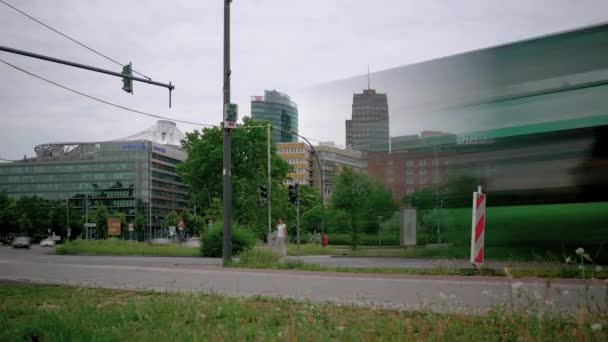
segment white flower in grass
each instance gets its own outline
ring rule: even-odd
[[[439,295],[442,300],[446,300],[449,298],[442,292],[440,292]]]
[[[335,328],[340,332],[343,332],[344,331],[344,327],[343,326],[339,326]]]
[[[583,248],[579,247],[579,248],[575,250],[577,251],[575,251],[577,255],[583,255],[585,251],[584,250]]]
[[[570,256],[568,257],[567,257],[565,261],[566,263],[570,263],[572,261]]]
[[[601,323],[597,322],[599,323],[595,323],[591,325],[591,330],[595,332],[599,331],[603,328],[602,327]]]

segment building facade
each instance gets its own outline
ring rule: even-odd
[[[367,166],[366,156],[364,152],[347,148],[339,148],[333,144],[325,143],[315,147],[316,152],[320,162],[323,175],[323,197],[328,198],[332,195],[334,177],[346,166],[358,172],[366,172]],[[312,164],[311,171],[312,169],[311,185],[315,187],[321,191],[320,187],[321,183],[321,177],[319,172],[319,168],[315,155],[311,158]]]
[[[384,152],[389,150],[389,120],[387,95],[378,93],[373,89],[365,89],[362,94],[353,94],[352,115],[351,120],[346,120],[346,145],[350,148],[366,151]]]
[[[146,218],[147,226],[157,228],[161,220],[172,210],[179,211],[187,205],[187,189],[176,173],[176,165],[186,159],[186,153],[178,146],[161,143],[166,141],[171,142],[184,135],[175,128],[175,123],[164,121],[137,135],[143,139],[117,141],[97,142],[52,143],[35,146],[36,157],[26,158],[22,161],[0,164],[0,190],[15,198],[26,196],[37,196],[48,200],[69,203],[70,209],[81,210],[84,215],[86,207],[89,211],[104,205],[110,212],[115,211],[124,212],[128,222],[133,222],[136,216],[142,215]],[[153,137],[156,141],[146,139]]]
[[[310,185],[311,181],[311,155],[312,155],[310,147],[304,142],[293,142],[288,143],[281,143],[277,144],[277,149],[279,156],[285,160],[288,164],[292,166],[292,172],[288,175],[289,179],[285,180],[283,184],[291,184]]]
[[[253,96],[251,99],[251,115],[254,120],[266,121],[270,123],[273,127],[271,139],[274,144],[289,142],[298,142],[298,136],[290,133],[292,131],[298,134],[298,108],[296,103],[292,101],[288,95],[279,92],[275,90],[270,91],[266,90],[263,96]]]

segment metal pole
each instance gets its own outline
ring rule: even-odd
[[[229,128],[223,126],[223,265],[230,263],[232,258],[231,216],[232,202],[231,163],[231,133]],[[223,70],[224,76],[223,96],[224,122],[226,121],[226,110],[230,102],[230,8],[231,0],[224,0],[224,66]]]
[[[124,74],[103,69],[82,64],[59,59],[30,52],[16,49],[4,46],[0,46],[0,51],[3,51],[16,54],[39,59],[70,66],[115,76],[129,79],[150,84],[167,88],[172,91],[175,87],[171,84],[166,84],[154,81],[147,79]]]
[[[85,220],[87,224],[85,227],[85,240],[88,240],[89,238],[89,231],[88,222],[89,224],[88,217],[88,209],[89,211],[88,204],[88,193],[85,193]]]
[[[272,223],[272,216],[271,218],[272,212],[272,198],[271,191],[272,187],[271,172],[271,126],[269,123],[267,126],[267,154],[268,188],[267,186],[268,192],[268,237],[267,235],[268,242],[269,247],[270,245],[270,239]]]
[[[296,183],[296,185],[297,204],[296,211],[296,223],[297,243],[297,256],[300,257],[300,209],[299,190]]]
[[[305,137],[301,136],[296,133],[292,131],[290,133],[298,135],[300,137],[306,141],[306,142],[311,148],[316,158],[318,166],[320,177],[321,183],[320,187],[321,197],[320,196],[322,212],[321,219],[321,234],[323,237],[324,233],[324,181],[323,172],[319,158],[317,153],[312,144]]]
[[[69,219],[69,199],[66,199],[66,207],[67,223],[67,227],[66,234],[68,239],[68,241],[71,234]]]
[[[150,141],[149,152],[149,160],[148,164],[149,170],[149,239],[148,239],[151,243],[152,239],[152,169],[152,148],[151,143]]]

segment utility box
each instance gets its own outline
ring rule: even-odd
[[[416,208],[402,208],[401,218],[400,241],[400,247],[411,246],[416,246],[416,230],[417,226],[416,215]]]

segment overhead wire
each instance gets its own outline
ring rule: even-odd
[[[120,105],[95,97],[60,84],[28,71],[6,61],[0,59],[0,63],[1,62],[13,68],[29,75],[74,93],[105,104],[111,106],[128,111],[147,116],[182,123],[201,126],[208,127],[217,127],[217,125],[208,124],[189,121],[176,119],[170,117],[153,114],[134,109]]]
[[[1,3],[25,16],[30,19],[47,28],[66,38],[75,43],[95,53],[104,58],[117,64],[118,65],[123,66],[125,65],[112,58],[96,50],[61,32],[47,24],[37,19],[23,11],[2,0],[0,0]],[[149,80],[153,80],[151,78],[139,72],[134,69],[132,69],[133,72],[142,76]]]

